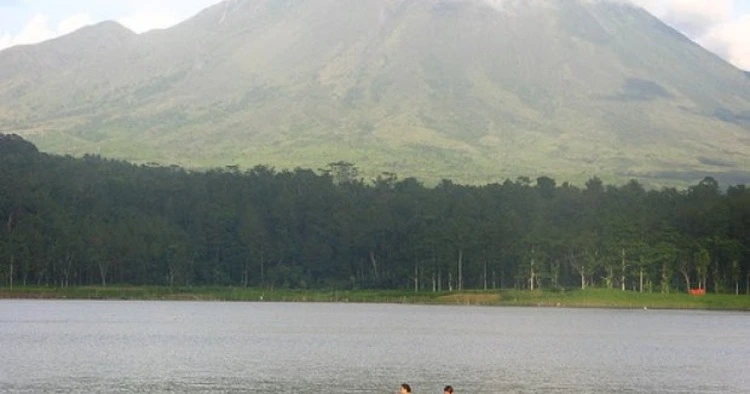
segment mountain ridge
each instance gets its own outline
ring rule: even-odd
[[[99,153],[125,159],[196,166],[268,164],[281,167],[300,166],[318,168],[331,161],[346,160],[357,164],[366,172],[390,171],[436,181],[445,177],[482,182],[515,175],[549,174],[573,178],[602,174],[616,179],[676,173],[663,179],[673,181],[707,172],[743,173],[750,169],[750,123],[745,108],[750,108],[750,84],[745,74],[642,10],[630,6],[580,1],[505,2],[501,11],[485,0],[445,0],[428,3],[403,0],[364,0],[355,4],[338,0],[239,0],[220,3],[169,29],[109,39],[90,56],[77,56],[62,75],[41,69],[33,84],[8,90],[20,78],[0,73],[0,99],[21,96],[12,105],[0,104],[0,132],[18,132],[47,150],[65,153]],[[22,58],[10,62],[20,70],[28,69]],[[0,51],[0,70],[9,62],[7,55]]]

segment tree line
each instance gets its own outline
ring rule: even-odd
[[[601,287],[644,292],[675,292],[698,288],[711,292],[750,293],[750,191],[743,184],[721,190],[716,180],[709,177],[686,189],[647,190],[635,180],[623,185],[606,185],[594,176],[582,188],[547,177],[524,178],[480,186],[461,185],[445,180],[430,188],[413,178],[400,179],[388,172],[366,182],[352,163],[338,162],[318,170],[301,169],[277,171],[263,165],[244,171],[236,167],[192,172],[176,166],[138,165],[89,155],[81,158],[43,154],[32,144],[15,135],[0,135],[0,286],[29,285],[57,286],[126,284],[178,286],[211,285],[336,289],[410,289],[416,291],[451,291],[506,288],[547,289]]]

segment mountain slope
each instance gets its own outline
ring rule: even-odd
[[[439,0],[430,2],[409,0],[230,0],[208,9],[173,28],[137,36],[106,23],[61,39],[36,46],[9,49],[0,53],[0,132],[18,132],[48,150],[70,153],[94,152],[128,159],[199,166],[233,164],[319,167],[336,160],[351,160],[370,173],[389,171],[436,180],[447,176],[467,181],[487,181],[507,176],[549,174],[568,179],[582,179],[594,173],[613,179],[637,176],[671,179],[698,177],[705,172],[743,177],[750,167],[750,80],[742,73],[640,9],[613,3],[553,0]]]

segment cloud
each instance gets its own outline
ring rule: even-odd
[[[671,6],[665,16],[665,21],[674,25],[680,29],[691,35],[703,35],[711,28],[732,18],[733,0],[673,0]]]
[[[137,33],[141,33],[149,30],[165,28],[172,26],[180,22],[179,19],[170,14],[161,12],[139,12],[120,19],[117,21],[131,30]]]
[[[695,36],[704,34],[712,27],[727,20],[732,18],[734,6],[734,0],[634,0],[635,3],[645,8],[669,24],[691,36]]]
[[[11,38],[11,44],[14,45],[36,43],[51,38],[55,36],[55,32],[48,26],[49,18],[46,14],[37,14],[31,19],[17,35]]]
[[[197,13],[202,9],[222,0],[103,0],[0,0],[0,49],[15,45],[35,43],[62,35],[82,26],[81,21],[86,20],[88,24],[105,20],[116,20],[132,30],[139,33],[153,29],[169,27]],[[90,11],[82,14],[81,9]]]
[[[93,23],[90,17],[87,13],[83,13],[74,15],[59,22],[56,34],[61,35],[67,34]]]
[[[750,14],[746,14],[730,22],[721,24],[715,26],[704,36],[699,40],[702,44],[714,50],[721,56],[725,57],[728,61],[745,70],[750,70]]]
[[[0,50],[12,46],[12,37],[8,34],[7,33],[0,36]]]
[[[115,18],[120,23],[137,33],[141,33],[153,29],[161,29],[170,27],[198,13],[203,9],[221,1],[222,0],[162,0],[158,1],[150,0],[116,0],[121,4],[127,8],[129,12]]]
[[[60,21],[56,27],[50,27],[49,16],[45,14],[35,14],[32,18],[22,29],[19,33],[13,36],[7,33],[0,37],[0,50],[11,46],[37,43],[66,34],[92,23],[91,19],[87,13],[79,13],[71,16]]]
[[[750,71],[750,13],[742,15],[739,10],[740,2],[746,0],[630,0],[630,2],[642,7],[668,24],[681,31],[700,44],[723,57],[736,66]]]

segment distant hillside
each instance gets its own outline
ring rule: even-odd
[[[0,52],[0,132],[21,134],[48,151],[77,154],[88,152],[136,161],[201,166],[265,164],[317,168],[336,160],[352,161],[369,174],[389,171],[433,181],[445,178],[481,183],[519,175],[547,174],[563,179],[583,180],[595,173],[613,181],[634,177],[661,183],[693,182],[708,174],[734,183],[750,180],[750,78],[639,8],[614,3],[571,0],[504,1],[476,0],[231,0],[219,4],[170,29],[137,35],[112,22],[99,24],[43,44],[13,48]]]

